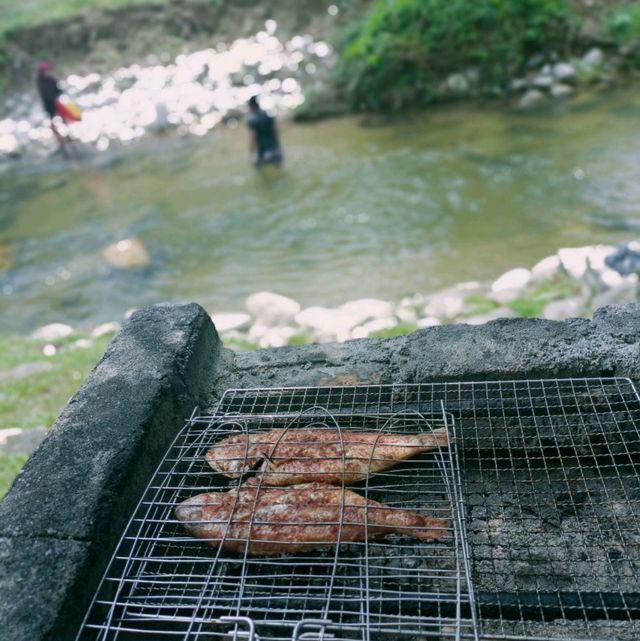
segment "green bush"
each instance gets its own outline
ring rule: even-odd
[[[389,109],[432,100],[443,77],[452,71],[473,67],[478,70],[482,85],[503,86],[531,54],[543,50],[561,51],[565,45],[571,16],[566,0],[417,0],[375,0],[370,10],[362,20],[351,25],[342,42],[342,61],[338,71],[338,76],[357,109]]]
[[[640,4],[619,7],[608,17],[607,24],[609,32],[614,39],[622,43],[630,41],[640,40]]]

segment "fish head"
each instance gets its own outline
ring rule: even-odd
[[[243,474],[256,469],[262,462],[264,457],[256,446],[249,443],[245,435],[240,435],[215,444],[207,450],[206,457],[207,463],[215,470],[222,474],[232,478],[238,478]]]

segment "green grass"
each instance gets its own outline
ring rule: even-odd
[[[418,329],[417,324],[405,322],[406,323],[400,323],[394,327],[374,331],[370,333],[369,338],[385,338],[406,335]]]
[[[559,275],[552,279],[542,281],[528,288],[525,293],[512,301],[508,305],[518,316],[525,317],[541,317],[545,306],[551,301],[569,298],[578,293],[579,288],[571,278],[565,275]]]
[[[480,294],[470,294],[465,300],[465,316],[474,316],[487,314],[499,306],[495,301],[490,299],[487,297]]]
[[[70,337],[56,342],[57,352],[51,356],[45,356],[43,352],[44,343],[29,337],[10,335],[0,335],[0,414],[2,421],[0,428],[18,427],[28,429],[38,426],[51,427],[62,409],[103,353],[111,337],[105,336],[90,341],[89,347],[77,347],[73,345],[79,336]],[[10,482],[26,459],[23,454],[10,455],[0,454],[0,497],[5,493]],[[23,376],[15,368],[26,364],[34,366],[34,371]]]
[[[158,4],[158,0],[22,0],[18,2],[14,0],[0,0],[0,41],[4,34],[18,28],[33,26],[71,17],[84,10],[91,9],[118,8],[136,5],[151,4]],[[169,4],[169,0],[164,0],[163,4]]]

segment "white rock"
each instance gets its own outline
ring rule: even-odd
[[[249,296],[246,301],[246,307],[250,314],[261,322],[261,324],[271,326],[282,326],[290,323],[301,308],[298,302],[288,297],[269,292],[258,292]]]
[[[394,314],[400,321],[410,323],[414,323],[418,320],[418,316],[416,310],[411,307],[406,307],[399,305],[395,310]]]
[[[543,74],[539,74],[533,78],[532,82],[533,86],[537,87],[539,89],[548,89],[552,86],[553,82],[553,77],[549,75]]]
[[[375,319],[386,318],[393,315],[394,307],[392,303],[377,299],[360,299],[358,300],[350,301],[340,306],[338,310],[344,313],[353,319],[354,325],[358,325],[370,319]]]
[[[614,270],[606,267],[600,274],[600,277],[604,285],[610,288],[613,288],[625,285],[633,288],[637,286],[638,280],[638,275],[634,273],[624,276]]]
[[[558,80],[563,82],[567,82],[575,79],[576,75],[576,71],[574,67],[570,64],[563,62],[559,62],[554,65],[552,70],[554,77]]]
[[[134,237],[134,238],[125,239],[112,244],[104,248],[102,252],[103,256],[108,263],[115,268],[124,269],[146,266],[150,260],[149,255],[143,244],[139,239]]]
[[[471,325],[479,325],[484,324],[490,321],[502,318],[512,318],[518,315],[511,309],[504,307],[499,307],[485,314],[473,316],[462,320],[461,322]]]
[[[511,90],[515,92],[522,91],[526,89],[528,85],[528,81],[523,78],[518,78],[511,81]]]
[[[109,322],[96,326],[91,332],[91,337],[96,338],[109,334],[116,333],[120,328],[120,323],[116,322]]]
[[[439,326],[441,325],[441,321],[438,318],[430,316],[431,317],[427,317],[419,319],[416,324],[418,328],[425,328]]]
[[[371,333],[396,327],[398,323],[397,319],[393,317],[376,319],[354,328],[351,334],[352,338],[363,338],[369,336]]]
[[[491,291],[495,293],[506,290],[520,289],[526,286],[529,282],[531,278],[531,271],[525,268],[515,268],[505,273],[496,280],[491,286]]]
[[[233,330],[243,330],[248,329],[251,323],[251,315],[244,313],[217,313],[212,316],[212,320],[218,332],[225,332]]]
[[[540,105],[546,101],[546,97],[543,93],[536,89],[530,89],[523,95],[518,104],[520,109],[525,110],[532,109]]]
[[[296,330],[290,327],[274,327],[270,328],[263,334],[259,340],[260,347],[265,348],[281,347],[287,345],[290,338],[295,335]]]
[[[557,275],[559,271],[561,263],[558,255],[552,255],[540,260],[531,270],[531,281],[534,282],[551,279]]]
[[[568,275],[577,280],[581,279],[587,270],[587,264],[597,271],[603,271],[606,266],[604,261],[606,257],[615,251],[614,247],[606,245],[597,245],[574,248],[563,248],[558,251],[558,256],[560,260],[562,267]]]
[[[598,67],[602,65],[604,61],[604,55],[601,49],[597,48],[592,48],[582,57],[580,62],[583,66],[591,68]]]
[[[302,327],[314,330],[320,338],[341,341],[346,340],[350,337],[350,333],[353,328],[358,323],[358,318],[350,315],[342,310],[332,309],[316,306],[304,309],[295,316],[296,323]]]
[[[500,305],[505,305],[519,297],[522,293],[522,290],[519,288],[511,288],[507,289],[503,289],[496,292],[490,292],[488,295],[489,298]]]
[[[464,297],[451,293],[445,293],[433,296],[427,305],[423,308],[422,313],[424,317],[448,318],[452,318],[460,314],[464,308]]]
[[[574,91],[572,87],[566,84],[561,83],[557,83],[552,86],[551,90],[551,94],[554,98],[559,99],[563,99],[569,97]]]
[[[67,337],[73,333],[73,328],[67,324],[59,323],[51,323],[53,324],[46,325],[35,330],[32,335],[35,339],[49,342],[58,340]]]
[[[457,94],[464,94],[468,93],[469,89],[469,81],[467,77],[463,74],[459,73],[455,73],[448,76],[446,83],[447,89],[451,92]]]
[[[260,338],[266,334],[269,331],[270,327],[259,322],[255,322],[250,328],[248,333],[248,337],[250,341],[255,342],[259,342]]]
[[[72,348],[77,349],[86,349],[92,346],[93,342],[88,339],[84,338],[81,338],[77,340],[72,344]]]
[[[584,297],[575,297],[561,300],[553,301],[547,304],[543,311],[543,318],[551,320],[566,320],[567,318],[578,317],[582,315],[585,303]]]

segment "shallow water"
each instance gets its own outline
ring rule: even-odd
[[[212,312],[242,309],[246,295],[264,289],[292,296],[304,304],[335,305],[354,298],[373,296],[396,301],[408,293],[435,291],[460,281],[493,279],[511,267],[529,266],[563,246],[618,242],[634,237],[640,224],[640,94],[632,90],[585,98],[551,112],[534,115],[458,106],[443,108],[388,122],[346,118],[309,125],[280,124],[287,161],[282,172],[259,174],[248,164],[247,135],[243,128],[218,128],[202,139],[148,140],[120,156],[103,155],[77,162],[56,161],[45,171],[0,176],[0,328],[24,331],[55,320],[82,326],[119,318],[127,309],[161,301],[197,301]],[[140,237],[152,258],[148,267],[125,270],[112,269],[100,254],[105,246],[131,236]]]

